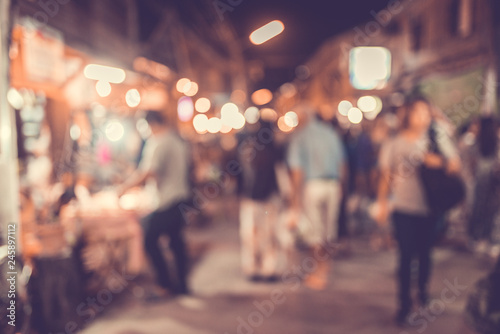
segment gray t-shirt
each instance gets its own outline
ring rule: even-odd
[[[425,215],[429,212],[425,197],[424,189],[419,176],[418,168],[422,163],[425,155],[428,151],[429,141],[427,134],[415,141],[411,141],[400,135],[387,141],[382,147],[379,160],[380,169],[388,169],[390,172],[392,197],[394,210],[408,214]],[[457,158],[457,153],[451,140],[446,134],[437,128],[437,142],[440,150],[447,159]]]
[[[187,144],[174,133],[169,131],[156,137],[151,137],[146,143],[139,168],[144,170],[153,172],[157,187],[158,205],[158,209],[166,209],[177,202],[188,199],[190,193],[188,176],[189,170],[189,152]]]

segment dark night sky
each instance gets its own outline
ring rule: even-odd
[[[330,37],[352,28],[361,23],[373,20],[372,11],[376,12],[388,6],[389,0],[218,0],[223,3],[240,3],[229,11],[223,12],[223,19],[232,24],[244,49],[245,57],[248,61],[259,60],[265,64],[265,78],[249,89],[268,88],[274,91],[282,84],[295,78],[295,70],[297,66],[306,62],[314,53],[322,43]],[[201,21],[213,22],[219,20],[213,5],[215,1],[209,0],[202,2],[198,0],[139,0],[142,20],[141,31],[141,39],[146,40],[162,19],[158,10],[153,6],[147,5],[155,2],[160,5],[163,3],[173,5],[179,10],[182,20],[200,33],[210,43],[214,43],[213,36],[215,35],[210,25],[203,24]],[[252,45],[248,38],[251,32],[269,22],[276,19],[282,21],[285,26],[285,31],[277,37],[259,46]]]
[[[266,65],[266,77],[255,88],[267,87],[273,90],[283,83],[294,79],[295,68],[306,61],[324,41],[330,37],[347,30],[351,29],[356,25],[373,19],[370,11],[378,11],[388,6],[389,0],[271,0],[245,0],[231,12],[227,11],[224,15],[234,26],[244,45],[246,58],[250,60],[261,59]],[[254,46],[249,42],[248,37],[251,32],[264,24],[275,19],[281,20],[285,25],[285,31],[278,37],[260,46]]]

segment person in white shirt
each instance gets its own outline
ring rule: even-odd
[[[155,269],[159,285],[173,294],[188,294],[187,275],[187,265],[188,259],[183,232],[185,222],[181,209],[183,205],[187,205],[191,195],[189,184],[189,174],[190,156],[188,146],[168,125],[163,115],[157,111],[149,111],[145,117],[151,129],[153,135],[147,140],[139,166],[132,176],[121,186],[118,192],[122,194],[128,189],[140,185],[148,179],[152,179],[156,182],[158,202],[158,208],[145,218],[144,225],[145,249]],[[166,234],[169,238],[169,246],[175,258],[178,281],[176,285],[171,281],[168,269],[159,244],[159,238]]]

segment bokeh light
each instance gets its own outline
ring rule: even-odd
[[[254,31],[250,36],[250,40],[254,45],[258,45],[262,44],[280,34],[284,31],[285,28],[283,23],[278,20],[274,20]]]
[[[339,103],[338,108],[339,113],[343,116],[347,116],[350,109],[354,107],[353,106],[351,102],[344,100]]]
[[[193,119],[193,126],[196,132],[200,134],[206,133],[207,132],[208,122],[209,121],[207,116],[203,114],[197,114]]]
[[[239,109],[237,105],[233,103],[227,103],[223,105],[221,109],[221,118],[229,117],[232,115],[236,113],[239,113]]]
[[[105,132],[106,136],[110,141],[115,142],[116,142],[123,138],[124,132],[125,132],[123,126],[120,122],[116,120],[112,120],[106,125]]]
[[[370,112],[374,111],[377,107],[377,100],[372,96],[364,96],[360,98],[359,98],[357,103],[357,107],[363,112]]]
[[[285,116],[281,116],[278,120],[277,124],[279,129],[283,132],[288,132],[292,131],[293,127],[290,126],[286,124]]]
[[[244,116],[239,112],[239,108],[233,103],[226,103],[221,109],[221,120],[223,125],[236,129],[240,129],[244,126],[246,121]]]
[[[376,104],[375,109],[369,112],[364,113],[364,117],[368,120],[373,120],[379,115],[383,108],[383,104],[382,100],[378,97],[374,97]]]
[[[184,93],[184,87],[190,83],[191,81],[187,78],[183,78],[179,79],[176,85],[176,88],[179,93]]]
[[[285,97],[290,98],[294,96],[297,92],[297,90],[294,84],[290,83],[285,83],[279,89],[281,94]]]
[[[261,89],[256,91],[252,94],[251,99],[254,104],[259,106],[264,105],[268,103],[272,100],[273,96],[272,92],[270,90],[266,89]]]
[[[222,128],[222,120],[216,117],[213,117],[209,119],[207,123],[207,131],[213,134],[218,133]]]
[[[98,81],[96,84],[96,90],[99,96],[102,97],[106,97],[110,95],[112,90],[112,88],[109,82],[105,81]]]
[[[184,86],[184,88],[183,93],[187,96],[191,97],[196,95],[198,93],[199,87],[197,83],[195,82],[190,82]]]
[[[232,127],[228,125],[224,124],[222,124],[222,126],[220,132],[224,134],[225,134],[229,133],[232,129]]]
[[[351,108],[349,111],[347,116],[349,121],[353,124],[360,124],[363,119],[363,114],[361,110],[357,108]]]
[[[299,123],[298,115],[293,111],[288,111],[284,116],[284,121],[286,125],[292,128],[297,127]]]
[[[247,96],[247,95],[244,91],[240,89],[237,89],[233,91],[230,97],[230,100],[236,103],[240,104],[244,104],[246,100]]]
[[[250,107],[245,111],[244,116],[248,124],[255,124],[259,121],[260,117],[259,109],[256,107]]]
[[[89,79],[111,83],[119,84],[124,82],[126,78],[126,72],[122,69],[113,67],[94,64],[90,64],[85,67],[84,72],[84,76]]]
[[[142,138],[144,139],[148,138],[151,134],[151,130],[149,125],[147,121],[143,118],[140,118],[136,123],[136,128]]]
[[[9,103],[13,108],[17,110],[21,110],[23,108],[24,104],[24,99],[22,95],[14,88],[10,88],[7,94],[7,99]]]
[[[183,97],[179,99],[178,104],[177,113],[178,111],[178,117],[180,121],[185,122],[189,121],[192,119],[194,112],[194,107],[192,99],[189,97]]]
[[[74,141],[78,140],[79,139],[81,135],[81,131],[80,127],[76,124],[73,124],[70,128],[70,138]]]
[[[237,130],[241,129],[245,126],[246,120],[244,116],[240,113],[238,113],[230,125],[232,128]]]
[[[211,107],[211,103],[209,99],[207,98],[200,98],[196,101],[195,106],[196,111],[197,111],[201,113],[205,113],[209,111]]]
[[[273,122],[277,120],[278,118],[278,116],[275,110],[270,108],[265,108],[260,111],[261,115],[261,119],[268,122]]]
[[[381,47],[356,47],[351,50],[350,55],[350,79],[354,88],[363,90],[380,89],[384,88],[391,74],[391,53],[388,49]]]
[[[141,100],[141,96],[138,90],[136,89],[130,89],[126,94],[126,102],[128,106],[132,108],[136,107],[140,104]]]

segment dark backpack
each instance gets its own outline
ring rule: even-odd
[[[419,172],[421,181],[423,185],[426,201],[429,208],[433,213],[440,214],[444,213],[456,206],[465,199],[466,192],[465,185],[462,179],[459,175],[446,173],[446,167],[436,168],[431,168],[422,163]],[[436,139],[436,132],[432,125],[429,131],[430,146],[429,151],[436,154],[443,156]]]

